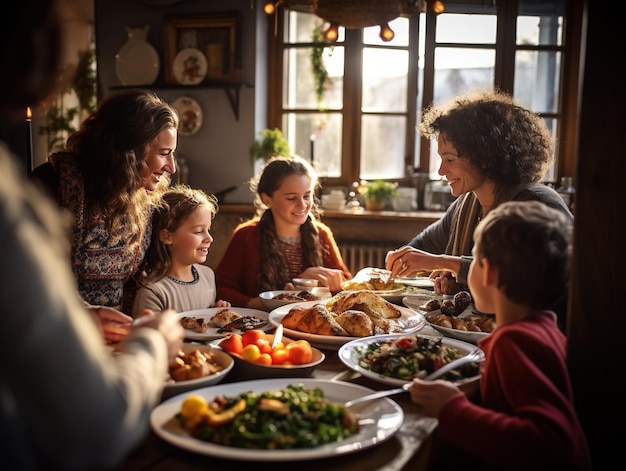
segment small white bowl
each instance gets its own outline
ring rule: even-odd
[[[310,290],[318,286],[318,280],[314,279],[298,278],[294,278],[292,281],[294,285],[297,290]]]
[[[234,367],[234,361],[232,357],[221,349],[216,348],[206,345],[194,343],[184,343],[180,350],[187,353],[197,350],[210,353],[218,364],[222,366],[222,370],[214,374],[191,380],[181,381],[172,381],[165,384],[162,394],[162,400],[184,392],[216,384],[222,381],[226,376]]]

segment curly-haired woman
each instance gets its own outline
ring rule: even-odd
[[[537,200],[574,218],[557,191],[541,183],[553,159],[553,138],[543,118],[515,101],[511,96],[503,92],[490,90],[473,92],[456,97],[443,107],[432,106],[426,110],[418,129],[428,139],[437,140],[441,163],[438,173],[448,181],[452,195],[457,197],[440,220],[432,224],[410,241],[407,245],[389,254],[386,267],[395,275],[410,276],[420,271],[431,271],[437,293],[453,294],[466,287],[473,243],[472,235],[479,221],[490,211],[503,202]]]
[[[228,246],[215,272],[218,298],[228,301],[235,306],[264,309],[258,294],[262,292],[292,287],[291,280],[295,277],[317,279],[321,285],[328,287],[332,293],[340,292],[342,283],[352,277],[342,258],[330,228],[316,219],[316,207],[314,193],[318,183],[317,177],[310,164],[301,158],[280,156],[269,159],[258,177],[250,182],[250,188],[255,195],[256,214],[254,218],[239,225],[234,231]]]

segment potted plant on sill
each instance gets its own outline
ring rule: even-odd
[[[366,183],[363,195],[365,203],[366,209],[372,211],[379,211],[384,210],[387,203],[391,203],[398,193],[397,184],[380,179],[378,179]]]
[[[261,137],[260,139],[256,140],[250,149],[250,155],[252,164],[255,165],[259,161],[264,163],[273,156],[277,155],[288,156],[292,154],[287,140],[280,129],[276,128],[272,129],[267,128],[259,133]]]

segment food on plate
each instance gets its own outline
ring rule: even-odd
[[[379,314],[388,319],[399,318],[401,313],[397,306],[391,303],[380,296],[370,291],[344,292],[339,293],[325,301],[324,305],[332,312],[339,314],[347,310],[356,309],[369,313],[373,312]]]
[[[433,312],[425,316],[429,323],[442,327],[464,331],[483,332],[491,333],[495,328],[495,320],[492,315],[482,314],[472,314],[461,317],[456,317],[443,314],[444,313]]]
[[[211,327],[222,328],[236,320],[240,319],[242,316],[236,312],[233,311],[227,308],[225,308],[215,313],[211,318],[209,322]]]
[[[351,292],[343,291],[322,303],[307,307],[295,306],[283,317],[281,322],[284,327],[302,332],[328,336],[343,336],[364,337],[364,336],[402,332],[402,327],[398,321],[402,312],[394,305],[376,294],[369,291],[357,291]]]
[[[182,427],[195,438],[220,445],[252,449],[282,449],[311,448],[346,439],[359,431],[358,416],[343,407],[324,398],[324,391],[320,388],[308,389],[301,385],[290,385],[276,391],[255,392],[247,391],[231,397],[217,396],[209,402],[203,397],[198,395],[190,395],[182,402],[180,411],[176,414],[176,418]]]
[[[225,325],[218,329],[218,333],[240,333],[251,330],[255,329],[266,328],[270,326],[269,322],[253,316],[240,316],[240,317]]]
[[[457,349],[444,345],[442,338],[421,336],[417,334],[412,334],[387,340],[370,342],[366,347],[356,347],[358,354],[358,365],[377,374],[408,381],[414,378],[423,378],[450,362],[465,355]],[[450,381],[456,381],[475,376],[479,373],[479,365],[476,361],[461,366],[447,373],[441,378]]]
[[[207,351],[200,351],[198,348],[186,353],[180,350],[177,355],[169,364],[169,375],[171,380],[176,381],[183,381],[195,379],[211,375],[223,370],[223,366],[216,362],[211,353]]]
[[[181,324],[184,329],[188,329],[198,333],[203,333],[207,331],[210,325],[204,318],[202,318],[191,316],[185,316],[180,319]]]
[[[319,300],[320,298],[305,290],[304,290],[295,294],[286,292],[287,293],[280,293],[274,296],[272,299],[279,300],[285,300],[298,302],[307,301],[312,301]]]
[[[448,316],[458,316],[468,308],[472,301],[471,294],[466,291],[462,291],[456,294],[455,294],[452,300],[448,300],[440,301],[436,299],[429,300],[424,306],[424,309],[428,312],[439,310],[444,314]]]

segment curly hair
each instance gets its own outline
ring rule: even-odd
[[[128,214],[134,224],[139,225],[143,223],[147,214],[146,209],[154,206],[162,193],[170,184],[170,178],[162,178],[155,192],[144,191],[140,172],[147,158],[146,152],[150,144],[166,128],[178,129],[179,119],[177,111],[150,91],[139,89],[129,89],[106,97],[95,111],[82,122],[80,129],[71,135],[67,141],[67,150],[75,154],[84,179],[85,187],[85,197],[88,205],[94,212],[103,214],[111,226]]]
[[[305,160],[299,157],[276,156],[269,159],[258,176],[250,181],[250,189],[255,195],[256,217],[259,221],[259,254],[263,270],[258,274],[260,290],[270,290],[277,286],[281,286],[290,281],[287,275],[289,271],[287,261],[278,244],[279,240],[272,211],[265,206],[261,199],[261,194],[265,193],[270,196],[280,188],[285,178],[292,175],[303,175],[309,177],[311,181],[312,203],[307,221],[301,226],[301,240],[304,258],[309,266],[323,265],[323,251],[319,238],[319,233],[314,224],[318,212],[315,191],[319,184],[317,176],[311,165]]]
[[[537,310],[547,309],[554,305],[561,295],[568,282],[572,246],[572,223],[564,214],[537,201],[504,202],[489,213],[478,225],[475,232],[475,263],[481,263],[481,259],[486,259],[499,270],[499,287],[510,300]]]
[[[457,150],[460,158],[468,158],[469,164],[487,178],[495,182],[496,201],[500,202],[509,199],[512,193],[521,185],[542,181],[554,158],[552,135],[543,118],[515,101],[509,94],[496,90],[474,92],[459,96],[450,101],[447,105],[430,107],[425,111],[418,129],[422,135],[429,139],[437,139],[440,135],[451,142]]]
[[[170,252],[167,247],[160,239],[161,230],[166,230],[170,232],[175,232],[198,207],[205,207],[214,218],[218,210],[218,201],[214,195],[209,195],[201,190],[193,189],[186,185],[179,184],[167,190],[163,195],[159,206],[155,211],[153,217],[153,227],[151,243],[144,259],[142,267],[143,272],[141,281],[144,285],[161,279],[168,274],[172,264]]]

